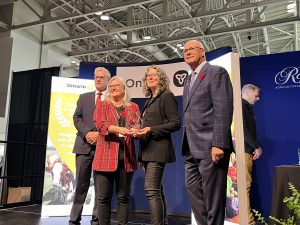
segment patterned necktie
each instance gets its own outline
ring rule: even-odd
[[[96,104],[97,106],[98,104],[98,102],[102,101],[101,98],[102,94],[101,92],[97,93]]]
[[[194,71],[191,73],[191,77],[189,90],[191,90],[194,83],[196,79],[197,74],[198,73]]]

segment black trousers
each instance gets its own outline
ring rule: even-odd
[[[73,203],[70,215],[69,225],[80,224],[83,207],[90,185],[90,180],[92,172],[92,163],[94,155],[94,150],[90,150],[89,154],[76,154],[76,187],[74,196]],[[95,191],[95,204],[93,210],[91,224],[94,225],[98,225],[96,200],[97,196],[97,191]]]
[[[118,224],[124,225],[128,223],[129,212],[130,206],[130,195],[131,183],[133,175],[133,172],[126,172],[124,165],[124,160],[119,161],[117,170],[113,172],[102,172],[96,171],[94,172],[95,176],[95,190],[97,191],[98,195],[97,203],[98,207],[98,215],[99,225],[111,225],[111,203],[113,192],[114,182],[116,186],[117,208],[117,220]]]
[[[225,217],[226,197],[227,175],[229,160],[229,155],[226,154],[217,164],[213,162],[211,158],[203,159],[196,159],[190,154],[186,156],[185,163],[185,183],[188,195],[197,224],[202,225],[223,225]]]
[[[145,182],[144,186],[146,195],[148,202],[151,214],[151,224],[156,225],[163,225],[168,223],[167,214],[167,209],[165,197],[162,183],[165,166],[165,163],[153,162],[144,162],[145,164]]]

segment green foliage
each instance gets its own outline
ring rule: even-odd
[[[293,194],[289,197],[285,197],[283,200],[284,204],[285,202],[287,206],[293,215],[291,216],[287,219],[286,220],[282,219],[278,219],[274,217],[270,216],[269,219],[275,222],[275,224],[288,225],[297,225],[297,223],[296,221],[300,219],[300,193],[295,187],[295,186],[290,183],[289,184],[289,189],[291,192]],[[261,223],[265,225],[268,225],[263,216],[257,210],[253,209],[254,214],[258,221]]]
[[[285,197],[283,200],[283,202],[287,204],[288,209],[294,214],[296,220],[300,219],[300,194],[295,187],[295,186],[290,183],[289,184],[289,189],[291,190],[292,194],[293,195],[289,197]]]

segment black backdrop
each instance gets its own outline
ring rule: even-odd
[[[51,76],[59,76],[60,68],[55,66],[54,68],[40,69],[13,73],[8,129],[6,157],[7,181],[4,189],[7,197],[7,187],[31,187],[31,195],[30,200],[33,201],[41,202],[43,191],[43,182],[45,163],[48,124],[49,108],[50,104],[51,80]]]

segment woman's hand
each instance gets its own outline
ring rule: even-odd
[[[130,136],[132,134],[131,130],[124,127],[119,127],[118,129],[118,133],[123,135],[126,136]]]
[[[139,130],[139,134],[140,136],[149,134],[151,132],[151,128],[150,127],[146,127],[144,128],[143,128]]]
[[[132,128],[130,129],[131,133],[131,136],[135,138],[137,138],[141,136],[140,133],[140,129]]]

